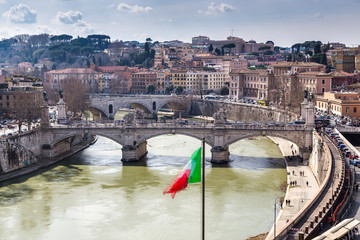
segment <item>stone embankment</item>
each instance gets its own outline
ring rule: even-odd
[[[276,108],[258,105],[241,103],[222,101],[197,100],[192,102],[191,107],[189,113],[192,115],[197,115],[208,116],[213,117],[214,113],[220,110],[225,110],[227,114],[227,118],[235,121],[248,122],[281,122],[285,123],[292,122],[298,119],[298,115],[292,112],[288,111],[281,110]]]
[[[1,172],[0,177],[0,182],[6,181],[18,178],[32,173],[37,171],[51,166],[58,163],[63,160],[83,150],[88,147],[96,141],[96,139],[90,141],[85,141],[76,145],[72,146],[72,149],[55,157],[49,158],[42,158],[38,157],[32,153],[13,143],[9,141],[4,141],[0,142],[0,148],[2,152],[7,157],[8,152],[10,157],[11,158],[1,158],[1,166],[8,166],[6,171]],[[12,159],[17,159],[16,161]]]

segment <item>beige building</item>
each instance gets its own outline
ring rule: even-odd
[[[225,80],[226,74],[223,72],[188,72],[187,74],[186,89],[191,89],[196,92],[198,90],[210,90],[217,91],[222,87],[225,85]]]
[[[65,83],[67,79],[74,79],[79,81],[89,87],[90,92],[95,92],[98,88],[98,80],[104,77],[103,73],[102,73],[90,68],[69,68],[61,70],[53,70],[45,73],[45,78],[43,83],[45,89],[61,89]]]
[[[266,70],[243,70],[235,69],[230,72],[231,81],[230,79],[229,98],[237,100],[244,98],[257,99],[267,101],[269,100],[269,91],[274,83],[274,75],[270,72]]]
[[[360,103],[359,94],[354,92],[325,92],[323,96],[316,97],[316,107],[318,110],[340,116],[343,116],[358,119],[360,118]]]

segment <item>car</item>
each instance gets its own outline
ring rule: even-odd
[[[13,125],[9,124],[6,126],[10,129],[14,129],[16,127]]]
[[[348,122],[344,125],[349,126],[354,126],[354,125],[352,122]]]
[[[178,121],[179,124],[184,125],[188,125],[188,121],[186,120],[184,121]]]
[[[341,144],[340,143],[339,148],[342,149],[347,146],[345,144]]]
[[[346,157],[349,157],[351,154],[352,153],[348,150],[345,150],[344,152]]]

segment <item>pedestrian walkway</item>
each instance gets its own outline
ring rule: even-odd
[[[298,150],[296,147],[286,140],[280,138],[272,137],[270,138],[279,146],[286,161],[287,170],[288,174],[287,179],[287,183],[288,185],[286,194],[281,208],[277,218],[276,225],[276,234],[279,234],[281,231],[294,216],[312,199],[319,189],[319,185],[309,166],[304,165],[300,162],[300,158],[297,156]],[[272,228],[268,235],[266,239],[273,239],[274,233],[274,228]],[[296,182],[297,184],[291,185],[292,182]],[[290,204],[286,204],[288,200]],[[301,171],[304,174],[300,174]]]

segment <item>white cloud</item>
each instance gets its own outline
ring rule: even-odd
[[[77,23],[77,22],[82,20],[82,14],[80,11],[76,11],[70,10],[71,11],[64,12],[58,11],[56,17],[56,21],[60,23],[68,24],[72,24]]]
[[[37,24],[36,29],[37,34],[45,33],[52,34],[59,34],[59,32],[51,27],[47,25],[38,25]]]
[[[208,15],[212,15],[216,14],[229,12],[234,10],[236,8],[231,5],[224,3],[215,4],[214,2],[211,2],[206,11],[200,10],[197,12],[200,14]]]
[[[82,20],[78,20],[80,21],[76,22],[75,27],[76,25],[75,31],[79,33],[92,33],[96,30],[95,29],[93,25],[86,22]]]
[[[131,6],[125,3],[121,3],[117,6],[117,10],[122,11],[128,12],[131,13],[135,13],[144,12],[146,13],[152,11],[152,8],[148,6],[143,6],[135,5]]]
[[[29,33],[30,32],[25,29],[14,26],[10,27],[6,26],[1,26],[0,29],[0,34],[1,38],[7,38],[14,37],[16,35],[27,33]]]
[[[314,14],[313,18],[318,19],[320,19],[324,17],[321,13],[317,13],[315,14]]]
[[[36,11],[35,11],[28,6],[24,4],[20,3],[20,4],[14,6],[4,13],[3,12],[3,17],[7,18],[10,21],[14,23],[25,23],[23,24],[35,23],[36,21],[37,15]]]

